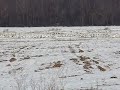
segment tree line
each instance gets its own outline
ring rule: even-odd
[[[120,0],[0,0],[0,26],[90,26],[113,25],[120,25]]]

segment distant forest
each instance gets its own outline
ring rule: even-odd
[[[120,25],[120,0],[0,0],[0,26],[13,26],[11,27],[18,26],[92,26],[111,25]]]

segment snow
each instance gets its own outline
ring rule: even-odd
[[[120,86],[120,30],[120,26],[102,26],[100,27],[42,27],[18,28],[20,27],[12,28],[0,28],[0,83],[0,90],[119,90]],[[14,58],[17,60],[10,62],[10,58]]]

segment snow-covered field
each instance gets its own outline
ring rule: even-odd
[[[114,27],[52,27],[30,28],[0,28],[0,90],[120,90],[120,27],[112,26]]]

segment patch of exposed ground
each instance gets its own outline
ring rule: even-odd
[[[98,61],[99,58],[95,57],[89,57],[85,55],[80,55],[79,57],[76,53],[76,51],[73,47],[69,46],[68,46],[70,50],[70,52],[74,54],[75,56],[76,54],[76,58],[72,58],[69,60],[73,61],[76,65],[82,65],[84,70],[84,71],[89,72],[91,72],[91,70],[96,68],[100,71],[104,71],[103,72],[107,70],[108,69],[104,66],[98,65],[101,63],[99,59]],[[81,53],[86,52],[84,50],[80,49],[79,48],[79,53]]]
[[[59,61],[55,62],[49,63],[40,64],[42,65],[39,67],[39,69],[33,71],[38,72],[42,70],[54,68],[60,68],[63,64],[63,62]]]
[[[8,61],[13,62],[17,60],[16,58],[12,58]]]

